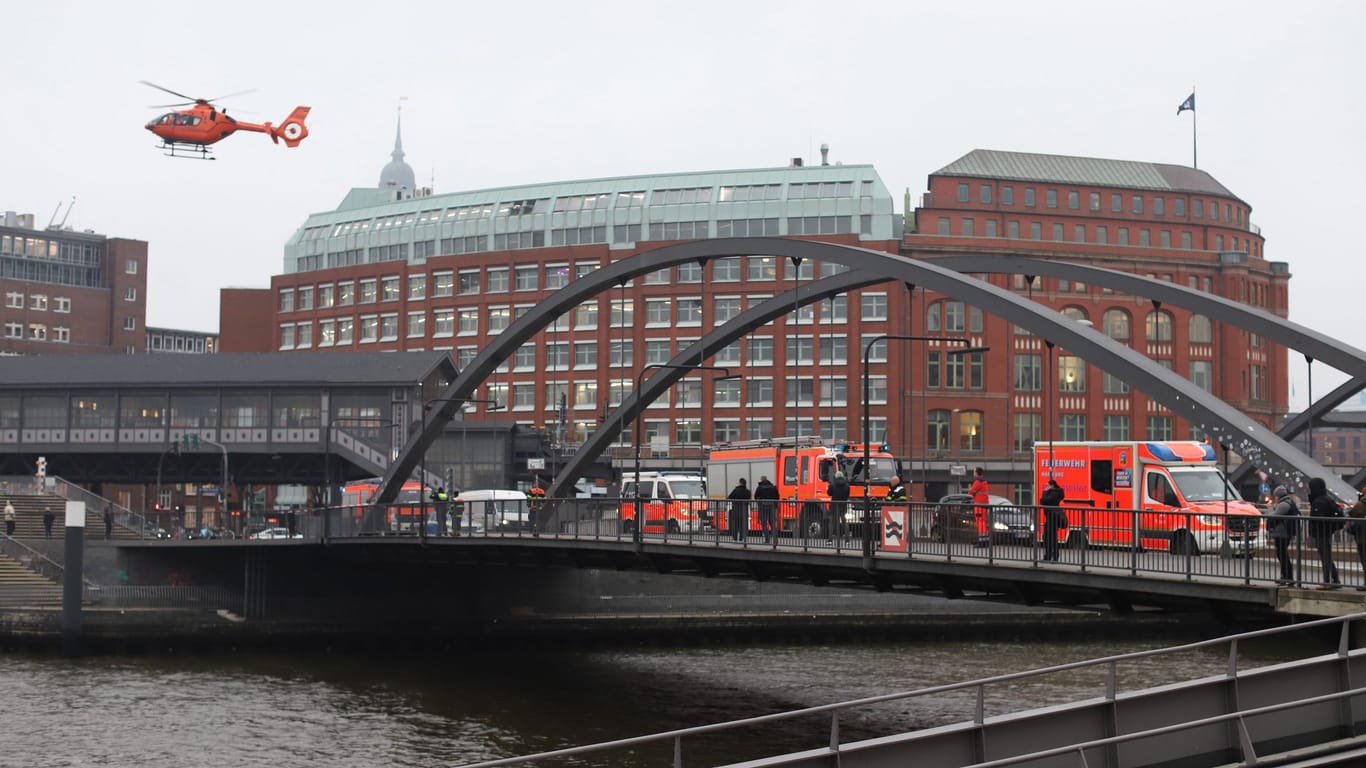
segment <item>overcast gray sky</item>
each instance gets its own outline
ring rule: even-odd
[[[0,209],[34,213],[41,227],[75,196],[67,225],[149,242],[149,324],[216,331],[221,286],[265,287],[282,268],[282,245],[309,213],[333,209],[351,187],[375,185],[393,144],[396,106],[404,95],[404,150],[420,181],[445,192],[515,184],[662,172],[779,166],[828,142],[833,161],[873,164],[895,196],[924,191],[927,175],[975,148],[1190,164],[1192,115],[1175,113],[1194,86],[1198,100],[1199,164],[1251,205],[1271,258],[1291,263],[1291,319],[1366,348],[1359,287],[1361,182],[1366,176],[1365,4],[1353,2],[857,2],[553,2],[489,3],[55,2],[6,5],[0,142]],[[311,106],[309,139],[293,151],[242,132],[217,145],[215,162],[165,158],[143,127],[172,98],[139,84],[144,79],[202,98],[256,88],[225,103],[243,120],[280,122],[297,103]],[[1344,380],[1319,364],[1313,377],[1319,395]],[[1292,355],[1297,402],[1305,397],[1304,360]]]

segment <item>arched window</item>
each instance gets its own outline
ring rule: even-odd
[[[1199,314],[1194,314],[1190,317],[1189,324],[1189,342],[1194,343],[1212,343],[1212,325],[1210,319],[1206,316]]]
[[[1103,314],[1103,329],[1105,334],[1114,340],[1127,342],[1130,338],[1130,317],[1127,311],[1119,309],[1110,309]]]
[[[936,302],[929,305],[926,309],[926,328],[927,332],[936,333],[941,331],[941,306],[942,302]]]
[[[1076,306],[1067,306],[1060,310],[1060,314],[1074,321],[1087,320],[1088,316],[1083,308]]]
[[[1148,313],[1146,320],[1146,340],[1150,342],[1172,342],[1173,319],[1171,314],[1164,310],[1154,310]]]
[[[932,410],[927,415],[927,450],[931,452],[940,452],[947,451],[949,443],[950,411],[946,410]]]

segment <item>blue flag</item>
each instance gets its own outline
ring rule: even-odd
[[[1187,110],[1195,111],[1195,94],[1193,93],[1184,101],[1179,105],[1177,115],[1184,111]]]

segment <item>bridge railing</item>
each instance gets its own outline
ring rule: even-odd
[[[1018,717],[1021,706],[1016,696],[992,695],[991,691],[1022,682],[1035,690],[1047,689],[1050,677],[1063,676],[1075,683],[1078,671],[1094,670],[1099,684],[1093,698],[1113,706],[1121,699],[1131,699],[1138,692],[1124,690],[1121,680],[1136,678],[1120,674],[1125,665],[1140,664],[1155,657],[1223,649],[1223,676],[1234,688],[1254,670],[1277,662],[1254,663],[1244,649],[1270,640],[1302,651],[1301,665],[1323,657],[1323,636],[1331,631],[1337,648],[1327,661],[1345,664],[1366,652],[1351,649],[1351,636],[1362,629],[1365,613],[1236,634],[1167,648],[1121,654],[967,681],[869,697],[772,714],[518,756],[465,764],[460,768],[494,768],[498,766],[530,764],[581,756],[629,750],[636,757],[646,753],[644,748],[657,747],[661,756],[671,752],[673,768],[684,768],[684,741],[688,742],[690,753],[704,753],[707,739],[733,730],[750,731],[774,724],[789,724],[785,732],[828,734],[828,740],[814,743],[805,752],[789,753],[792,764],[837,764],[852,744],[841,739],[841,723],[865,722],[860,713],[886,704],[933,697],[938,711],[948,702],[971,702],[964,715],[977,730],[975,738],[985,738],[980,728],[992,718],[1002,716]],[[1329,720],[1318,720],[1318,732],[1354,733],[1359,702],[1366,697],[1366,689],[1344,683],[1327,693],[1307,696],[1299,686],[1281,686],[1279,700],[1239,704],[1231,696],[1227,711],[1214,716],[1182,720],[1175,711],[1168,722],[1145,721],[1146,727],[1105,738],[1029,751],[972,764],[1002,766],[1036,762],[1073,754],[1064,764],[1087,765],[1088,756],[1098,764],[1113,764],[1096,752],[1120,744],[1175,735],[1190,730],[1219,726],[1229,744],[1224,748],[1243,756],[1245,766],[1257,763],[1257,739],[1272,738],[1257,727],[1267,728],[1265,717],[1293,709],[1311,709],[1314,715],[1327,714]],[[1006,702],[1015,712],[989,712],[988,702]],[[815,716],[827,719],[829,728],[818,731],[807,727]],[[770,757],[763,763],[777,765],[781,758]],[[1067,706],[1048,709],[1055,713]]]
[[[528,537],[607,540],[655,545],[726,546],[756,551],[777,550],[883,557],[933,557],[954,561],[1015,564],[1152,575],[1189,580],[1211,577],[1243,583],[1334,587],[1333,569],[1340,585],[1366,590],[1366,523],[1357,535],[1342,517],[1319,521],[1305,515],[1295,521],[1293,534],[1278,544],[1265,515],[1233,512],[1153,512],[1068,506],[1066,527],[1049,528],[1045,511],[1040,507],[910,503],[865,505],[859,500],[836,504],[817,500],[781,500],[773,507],[776,535],[765,536],[757,503],[712,499],[645,500],[638,522],[635,499],[589,498],[505,503],[497,508],[460,510],[459,537]],[[449,507],[443,529],[436,506],[428,503],[424,525],[421,505],[411,503],[337,508],[300,516],[296,532],[309,539],[393,536],[456,536],[456,506]],[[1326,547],[1332,566],[1320,555],[1320,540]],[[1282,547],[1287,569],[1283,571],[1276,551]],[[901,535],[890,540],[893,519]],[[1057,551],[1048,546],[1049,535],[1056,535]]]

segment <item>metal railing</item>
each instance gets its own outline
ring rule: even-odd
[[[932,557],[953,561],[1024,564],[1040,568],[1064,568],[1193,580],[1210,577],[1253,585],[1353,587],[1366,590],[1366,522],[1359,542],[1343,524],[1350,520],[1297,517],[1297,533],[1285,542],[1289,576],[1283,576],[1266,516],[1256,514],[1164,512],[1068,507],[1069,525],[1058,530],[1056,559],[1051,559],[1043,509],[1029,506],[987,506],[982,511],[973,504],[873,503],[865,522],[863,501],[781,500],[773,505],[776,533],[766,537],[760,523],[760,505],[752,501],[739,505],[724,499],[647,499],[637,535],[636,499],[595,497],[506,504],[494,511],[462,510],[459,537],[539,537],[716,547],[913,558]],[[328,538],[424,535],[420,506],[410,503],[326,509],[300,516],[299,531],[307,540],[320,538],[326,516]],[[443,533],[432,503],[428,503],[425,530],[427,537],[456,536],[453,507]],[[884,512],[898,510],[902,537],[894,546],[885,539]],[[1320,525],[1329,532],[1318,538],[1311,535]],[[1320,556],[1320,542],[1326,545],[1329,561]],[[1339,573],[1336,584],[1325,562]]]
[[[1156,657],[1227,646],[1224,679],[1235,681],[1246,671],[1239,664],[1247,661],[1238,648],[1252,641],[1295,633],[1319,633],[1327,627],[1338,626],[1337,658],[1366,654],[1366,650],[1349,650],[1352,626],[1366,620],[1365,613],[1249,632],[1159,649],[1127,653],[961,682],[869,697],[730,721],[537,753],[465,764],[462,768],[479,768],[536,763],[548,760],[663,744],[672,746],[674,768],[683,768],[683,740],[767,724],[790,722],[815,715],[829,715],[829,741],[811,748],[827,752],[835,761],[849,745],[840,740],[841,719],[852,721],[851,712],[876,705],[924,697],[939,697],[956,692],[969,692],[974,703],[971,724],[980,726],[996,715],[987,711],[988,687],[1100,667],[1104,669],[1104,685],[1095,695],[1110,704],[1132,691],[1121,690],[1119,666]],[[1250,717],[1296,708],[1366,696],[1366,688],[1357,688],[1230,712],[1214,716],[982,762],[981,766],[1005,766],[1119,744],[1219,723],[1235,723],[1238,727],[1239,746],[1246,760],[1257,761],[1245,720]],[[1313,639],[1296,647],[1314,648]],[[1349,704],[1339,708],[1349,718]],[[1078,764],[1086,765],[1084,754]]]

